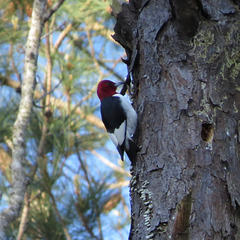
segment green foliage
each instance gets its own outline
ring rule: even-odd
[[[56,240],[64,240],[66,239],[61,225],[55,214],[51,203],[48,195],[43,193],[40,198],[38,198],[32,203],[29,217],[28,228],[28,237],[31,237],[31,239],[35,239]]]
[[[11,138],[12,133],[11,128],[14,122],[16,114],[16,110],[18,109],[14,108],[16,109],[9,108],[0,108],[0,126],[1,124],[0,133],[0,142],[3,142],[7,139]],[[15,112],[13,112],[14,110],[15,110]]]
[[[76,209],[78,214],[84,223],[86,224],[92,229],[97,226],[97,220],[99,217],[103,208],[103,198],[106,197],[107,191],[107,189],[104,182],[103,183],[99,183],[99,182],[93,180],[90,184],[90,186],[87,186],[81,185],[78,179],[75,179],[75,186],[77,194],[76,205]]]
[[[27,163],[25,169],[29,182],[29,197],[25,199],[28,209],[27,223],[22,239],[66,239],[66,230],[73,239],[104,239],[109,234],[122,235],[121,228],[116,222],[127,223],[127,216],[121,216],[121,220],[112,221],[117,217],[111,215],[111,210],[118,211],[116,207],[122,210],[124,202],[121,202],[121,191],[108,187],[113,183],[126,181],[127,174],[117,173],[102,163],[96,156],[92,154],[92,150],[100,151],[110,160],[119,157],[108,151],[104,151],[108,137],[99,118],[99,101],[96,96],[96,85],[98,81],[108,77],[118,80],[121,67],[119,60],[123,52],[111,38],[114,22],[110,13],[109,1],[81,0],[70,0],[65,2],[44,27],[44,34],[40,48],[33,108],[27,132],[26,150],[27,154]],[[0,150],[9,156],[8,161],[0,155],[0,170],[2,174],[0,181],[0,190],[3,195],[3,204],[7,205],[10,195],[11,173],[10,169],[12,144],[11,140],[12,130],[16,117],[21,95],[20,85],[23,72],[24,52],[25,44],[31,20],[32,0],[0,1],[2,8],[0,19],[0,53]],[[22,220],[23,214],[9,227],[9,239],[16,239],[19,232],[19,225]],[[48,1],[48,9],[52,1]]]
[[[60,11],[60,14],[67,15],[71,15],[73,20],[79,23],[82,23],[93,24],[99,21],[105,21],[110,19],[110,3],[112,3],[108,0],[104,1],[86,0],[82,0],[76,1],[72,0],[67,3],[69,4],[64,4]]]

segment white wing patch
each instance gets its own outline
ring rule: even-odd
[[[137,124],[137,114],[133,108],[130,102],[126,97],[121,95],[122,94],[117,94],[113,95],[116,96],[120,98],[121,102],[121,104],[123,108],[127,114],[127,123],[126,138],[131,140],[132,134],[133,136],[136,130]],[[127,145],[127,142],[126,143]]]
[[[123,143],[125,138],[126,126],[126,121],[124,121],[120,126],[120,127],[115,129],[114,133],[109,133],[109,135],[112,141],[115,145],[116,147],[120,145],[120,147]]]

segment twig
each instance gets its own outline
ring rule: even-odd
[[[60,34],[54,45],[53,52],[55,52],[59,47],[64,39],[70,31],[72,28],[73,24],[71,23],[69,24],[68,24]]]
[[[79,153],[78,143],[77,145],[76,143],[76,150],[78,151],[76,151],[78,159],[81,165],[81,167],[84,173],[86,181],[87,181],[89,186],[91,186],[91,181],[93,180],[90,181],[88,174],[88,173],[87,169],[86,169],[81,157]]]
[[[82,103],[91,97],[94,92],[95,94],[97,87],[97,85],[95,85],[86,96],[81,99],[74,107],[71,112],[72,113],[74,113],[78,107],[80,107]],[[98,83],[102,78],[102,74],[100,74],[98,78],[98,82],[97,80]]]
[[[55,3],[52,7],[48,9],[46,13],[44,15],[44,23],[50,19],[50,18],[58,9],[64,2],[66,0],[59,0],[59,1]]]
[[[37,105],[34,101],[33,104],[33,106],[40,109],[43,109],[50,106],[50,104],[41,106]]]
[[[89,225],[88,218],[87,220],[82,211],[79,211],[78,207],[78,203],[76,202],[75,204],[77,212],[83,224],[83,225],[88,233],[89,233],[92,238],[92,239],[101,240],[96,236],[94,235],[92,227]],[[76,194],[79,199],[80,196],[79,195],[81,194],[77,193]]]
[[[50,35],[55,32],[55,31],[59,29],[64,25],[66,24],[64,23],[60,25],[51,31],[42,36],[41,39],[42,40]]]
[[[125,81],[122,89],[120,93],[121,95],[125,95],[126,91],[127,91],[127,87],[130,86],[131,81],[130,72],[127,76],[127,77]]]
[[[13,43],[11,43],[10,48],[9,54],[12,66],[13,69],[15,74],[16,74],[17,78],[20,83],[22,82],[21,76],[18,71],[13,58]]]
[[[122,79],[123,79],[121,75],[120,75],[116,72],[113,71],[113,68],[110,67],[105,64],[102,60],[95,57],[95,59],[101,67],[103,67],[118,79],[122,81]],[[77,44],[76,45],[77,40],[72,39],[74,43],[75,44],[73,45],[82,51],[90,57],[92,57],[91,51],[90,53],[87,49],[80,48],[82,47],[80,46]],[[119,61],[118,59],[117,62]]]
[[[94,155],[102,162],[107,166],[111,168],[115,171],[128,176],[131,176],[131,174],[123,169],[124,168],[119,167],[111,162],[100,154],[95,151],[96,150],[91,150],[91,153]]]
[[[86,31],[86,32],[90,48],[91,52],[91,56],[93,59],[95,65],[99,72],[100,73],[101,73],[101,69],[98,61],[97,61],[95,52],[91,36],[90,31],[87,26]]]
[[[28,217],[29,208],[30,204],[29,200],[30,196],[30,193],[27,191],[26,190],[24,201],[24,205],[21,217],[20,226],[19,224],[19,229],[18,233],[17,240],[21,240],[25,231]]]
[[[46,105],[50,105],[50,93],[48,92],[51,92],[52,73],[52,64],[50,48],[50,39],[49,34],[46,39],[46,50],[47,66],[46,65],[47,71],[47,77],[45,83],[45,87],[48,94],[46,95],[45,102]],[[46,32],[49,32],[49,23],[47,22],[46,21],[45,26]],[[52,110],[48,107],[45,109],[45,113]],[[47,120],[47,118],[44,119]],[[46,118],[46,115],[45,116]]]
[[[100,237],[100,240],[103,240],[102,227],[100,216],[97,217],[98,229]]]
[[[48,95],[49,95],[54,92],[55,89],[62,83],[63,79],[61,80],[60,80],[58,84],[48,92],[46,92],[38,99],[34,101],[36,103],[43,99],[44,98]]]
[[[122,188],[128,186],[129,186],[129,180],[124,180],[126,181],[121,181],[116,183],[112,183],[106,186],[110,189],[114,189],[119,188],[117,189]]]
[[[57,216],[59,220],[61,225],[62,225],[63,230],[67,239],[67,240],[71,240],[70,234],[69,233],[60,214],[57,207],[55,199],[52,193],[50,191],[49,194],[52,200],[53,206],[54,209]]]

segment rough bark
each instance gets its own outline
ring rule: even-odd
[[[18,217],[24,200],[24,196],[26,189],[27,184],[27,180],[24,167],[26,163],[25,143],[26,139],[26,130],[28,126],[32,107],[36,70],[37,66],[38,52],[43,25],[43,16],[45,9],[46,0],[35,0],[34,2],[32,16],[31,25],[27,41],[26,48],[24,68],[23,81],[21,91],[21,100],[17,117],[13,129],[13,140],[12,163],[11,167],[12,175],[12,180],[11,199],[10,197],[8,208],[1,212],[0,219],[0,239],[6,239],[6,231],[8,226],[12,221]]]
[[[239,179],[240,167],[240,120],[240,62],[239,1],[221,0],[208,1],[202,0],[145,0],[140,1],[130,0],[129,4],[123,4],[122,12],[118,14],[114,37],[125,48],[128,55],[128,66],[133,66],[132,70],[134,87],[133,91],[134,105],[139,115],[139,132],[138,143],[141,148],[137,160],[132,169],[132,177],[130,185],[132,222],[129,239],[186,239],[197,240],[240,239],[240,183]]]

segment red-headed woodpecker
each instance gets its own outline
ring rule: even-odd
[[[137,127],[137,114],[133,108],[131,104],[126,97],[116,92],[117,87],[124,83],[115,83],[111,81],[107,80],[102,80],[98,85],[97,94],[101,102],[101,112],[102,120],[109,135],[112,141],[115,145],[120,155],[122,160],[124,160],[124,151],[126,152],[130,160],[130,161],[134,161],[136,156],[137,148],[132,139]]]

